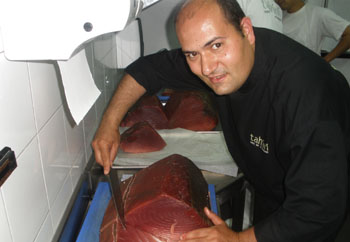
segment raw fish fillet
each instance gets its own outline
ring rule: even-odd
[[[163,107],[160,101],[157,96],[153,95],[154,96],[143,96],[130,110],[126,115],[120,125],[122,127],[130,127],[136,123],[146,121],[155,129],[168,129],[168,120]]]
[[[145,122],[140,122],[135,124],[131,127],[124,131],[121,137],[120,147],[124,152],[133,153],[144,153],[158,151],[164,148],[167,145],[163,139],[157,132],[148,122],[144,121]]]
[[[203,210],[205,206],[209,207],[208,188],[207,184],[201,172],[194,163],[185,157],[177,154],[174,154],[156,162],[148,167],[138,172],[133,176],[122,183],[121,189],[123,194],[124,209],[126,224],[126,230],[123,230],[116,217],[116,212],[113,203],[110,201],[103,220],[100,231],[100,241],[103,242],[137,242],[178,241],[182,234],[192,230],[211,226],[211,222],[206,217]]]
[[[214,108],[214,106],[209,94],[201,91],[176,91],[171,94],[169,99],[165,107],[165,112],[168,118],[169,122],[168,124],[170,129],[177,128],[182,128],[195,131],[208,131],[213,130],[216,126],[218,122],[218,118],[217,113]]]

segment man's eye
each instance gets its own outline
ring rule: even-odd
[[[189,53],[186,55],[190,58],[194,58],[197,54],[196,52],[192,52],[190,53]]]
[[[219,49],[221,47],[221,43],[216,43],[214,44],[213,44],[212,48],[215,49]]]

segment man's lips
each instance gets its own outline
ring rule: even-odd
[[[222,75],[210,76],[208,77],[211,82],[215,84],[216,83],[218,83],[225,79],[226,75],[227,74],[220,74]]]

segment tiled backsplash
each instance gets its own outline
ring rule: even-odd
[[[47,242],[52,240],[75,188],[88,161],[92,155],[91,142],[104,110],[121,76],[121,72],[104,66],[94,58],[94,53],[100,51],[90,42],[85,47],[90,68],[97,86],[102,93],[96,102],[79,125],[74,124],[66,105],[62,83],[57,72],[57,65],[55,61],[41,62],[19,62],[9,61],[5,58],[4,53],[0,53],[0,106],[1,110],[0,131],[0,148],[8,146],[15,152],[18,166],[0,189],[0,233],[2,242]],[[112,45],[106,48],[115,49],[113,41],[106,41]]]

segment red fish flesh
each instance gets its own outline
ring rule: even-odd
[[[145,121],[141,122],[135,124],[131,127],[124,131],[121,136],[120,148],[125,152],[132,153],[144,153],[157,151],[161,150],[166,146],[166,142],[163,139],[151,125]]]
[[[177,128],[182,128],[195,131],[209,131],[214,129],[218,123],[218,118],[217,113],[214,108],[212,100],[208,93],[203,92],[199,91],[176,91],[171,94],[169,99],[165,107],[165,112],[168,118],[169,122],[168,124],[170,129]]]
[[[147,121],[154,129],[168,129],[168,120],[166,115],[164,111],[164,108],[157,96],[153,95],[154,96],[143,96],[130,110],[126,115],[120,125],[122,127],[130,127],[136,123],[143,121]]]
[[[212,224],[206,217],[203,210],[205,206],[209,206],[208,187],[206,182],[201,172],[194,163],[185,157],[180,155],[174,154],[156,162],[148,167],[138,172],[133,176],[122,183],[121,189],[123,194],[124,210],[126,225],[126,231],[118,222],[113,203],[110,201],[103,220],[100,231],[100,242],[143,242],[178,241],[182,234],[192,230],[211,226]]]

